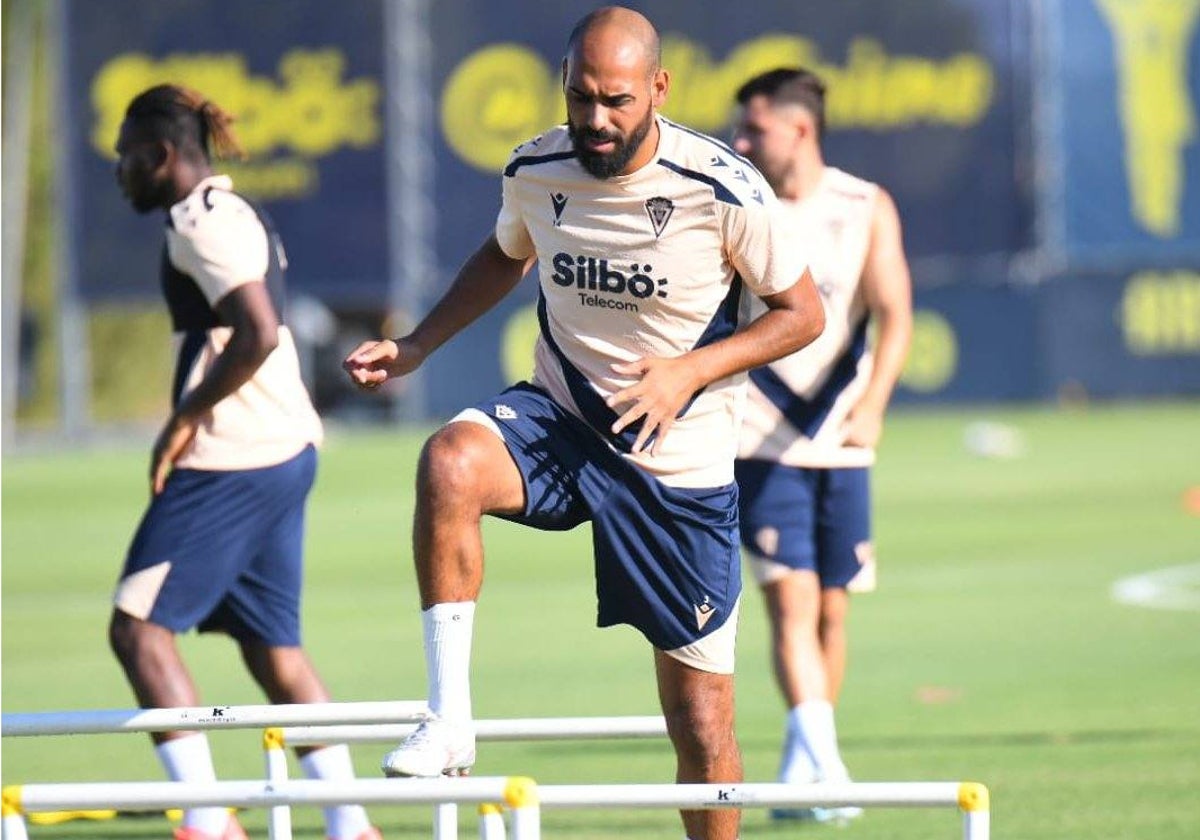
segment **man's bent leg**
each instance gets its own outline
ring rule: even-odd
[[[799,570],[767,585],[763,589],[773,633],[776,674],[789,709],[786,741],[780,774],[780,781],[806,782],[822,778],[841,779],[846,773],[837,744],[832,699],[821,635],[823,594],[816,573],[806,570]]]
[[[830,650],[826,644],[828,629],[826,606],[829,602],[836,613],[838,602],[845,606],[845,589],[820,589],[816,574],[801,570],[764,588],[775,638],[777,675],[790,705],[780,780],[785,782],[846,781],[849,777],[838,746],[834,708],[844,665],[844,634],[840,630],[840,622],[832,635],[834,672],[830,671]],[[812,818],[823,821],[851,819],[861,814],[861,808],[777,809],[771,812],[774,818]],[[787,658],[781,655],[782,637],[791,639],[791,674],[796,693],[789,695],[785,680]]]
[[[404,744],[384,757],[383,767],[385,774],[425,776],[467,770],[475,760],[469,681],[469,666],[475,603],[481,587],[483,570],[482,515],[493,513],[519,514],[524,508],[524,481],[497,431],[475,422],[452,422],[433,435],[424,448],[418,469],[416,509],[414,519],[414,558],[421,595],[423,630],[430,708],[439,718],[419,728]]]
[[[330,695],[304,650],[294,646],[272,646],[257,640],[242,640],[240,644],[243,658],[251,674],[272,703],[282,704],[330,702]],[[343,744],[329,746],[297,747],[296,754],[307,778],[345,781],[356,778],[348,748]],[[327,837],[333,840],[375,840],[379,834],[370,824],[364,808],[358,805],[340,805],[323,808]]]
[[[763,587],[773,634],[776,675],[788,706],[787,730],[779,774],[780,782],[805,783],[821,780],[841,780],[847,777],[837,742],[833,705],[832,680],[823,644],[823,596],[831,590],[821,590],[816,573],[801,569]],[[843,813],[835,809],[777,809],[772,811],[773,818],[826,819],[857,816],[848,810]]]
[[[141,708],[185,707],[198,705],[198,693],[190,675],[178,652],[174,632],[167,628],[129,615],[119,610],[114,610],[110,620],[109,633],[110,645],[122,667]],[[193,734],[189,732],[152,733],[152,739],[157,743]]]
[[[521,475],[498,434],[476,422],[453,422],[436,432],[425,445],[418,468],[416,508],[414,518],[414,555],[423,611],[437,604],[476,601],[482,583],[483,551],[480,523],[483,515],[493,513],[520,514],[524,505],[524,487]]]
[[[174,632],[167,628],[129,615],[119,609],[112,612],[109,628],[109,642],[127,677],[141,708],[189,707],[198,705],[199,697],[193,681],[178,652]],[[169,778],[175,781],[198,783],[215,781],[215,773],[206,736],[202,733],[190,731],[151,733],[156,753]],[[236,837],[241,828],[231,823],[228,811],[223,808],[193,808],[185,811],[181,830],[182,836]]]
[[[258,640],[241,640],[239,644],[246,667],[272,704],[315,703],[329,702],[330,695],[303,648],[296,646],[273,646]]]
[[[811,699],[828,699],[827,681],[818,634],[820,613],[821,591],[816,573],[808,570],[797,570],[764,585],[762,589],[772,633],[772,652],[774,671],[779,688],[789,709]]]
[[[846,621],[848,616],[850,596],[846,588],[826,588],[821,591],[819,630],[819,636],[821,651],[828,683],[828,698],[832,704],[836,706],[842,686],[846,669],[847,651]]]
[[[742,762],[734,731],[734,680],[732,674],[720,674],[702,671],[682,663],[660,650],[655,650],[655,661],[660,701],[677,758],[677,781],[681,783],[738,782],[742,780]],[[689,840],[736,840],[741,814],[736,810],[713,810],[709,811],[681,811],[682,817]]]

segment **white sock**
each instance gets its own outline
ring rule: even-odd
[[[342,743],[309,752],[298,759],[307,778],[341,781],[354,780],[355,774],[348,747]],[[364,808],[358,805],[342,805],[323,808],[327,836],[333,840],[354,840],[371,827]]]
[[[475,602],[439,603],[422,612],[424,642],[429,690],[429,708],[441,718],[452,722],[470,725],[472,714],[470,695],[469,672]]]
[[[154,746],[156,753],[169,778],[174,781],[201,783],[215,781],[216,777],[208,742],[204,734],[199,733],[165,741]],[[219,837],[223,834],[228,823],[229,813],[225,807],[206,807],[184,810],[182,825]]]
[[[778,778],[780,782],[805,784],[813,782],[816,778],[817,772],[804,737],[796,707],[787,715],[786,735]]]
[[[811,700],[802,702],[792,710],[790,716],[797,727],[798,735],[805,745],[820,778],[829,781],[842,781],[848,778],[848,773],[840,755],[835,727],[833,706],[826,700]]]

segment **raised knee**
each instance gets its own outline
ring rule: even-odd
[[[460,499],[470,496],[478,487],[482,461],[479,451],[479,445],[474,436],[475,429],[465,428],[465,423],[452,423],[436,432],[425,444],[420,460],[419,481],[424,491],[436,494],[447,494]]]

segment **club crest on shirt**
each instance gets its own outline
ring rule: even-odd
[[[566,205],[568,201],[568,197],[561,193],[551,193],[550,196],[552,203],[554,215],[554,226],[558,228],[561,224],[561,217]]]
[[[660,237],[674,210],[674,203],[670,199],[660,196],[648,199],[645,203],[646,209],[655,233],[656,239]]]

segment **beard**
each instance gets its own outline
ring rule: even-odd
[[[118,179],[118,184],[126,199],[137,213],[144,215],[156,210],[169,208],[173,202],[173,185],[167,180],[156,181],[148,174],[141,172],[133,172],[126,183]]]
[[[608,179],[621,173],[646,139],[653,121],[653,111],[649,110],[644,120],[635,127],[627,138],[615,132],[595,131],[586,127],[577,127],[568,119],[568,133],[580,164],[589,174],[598,179]],[[605,153],[594,151],[586,145],[586,141],[611,141],[614,145],[613,151]]]
[[[141,215],[145,215],[155,210],[164,208],[170,206],[165,203],[165,198],[157,197],[144,192],[128,196],[129,202],[135,211]]]

